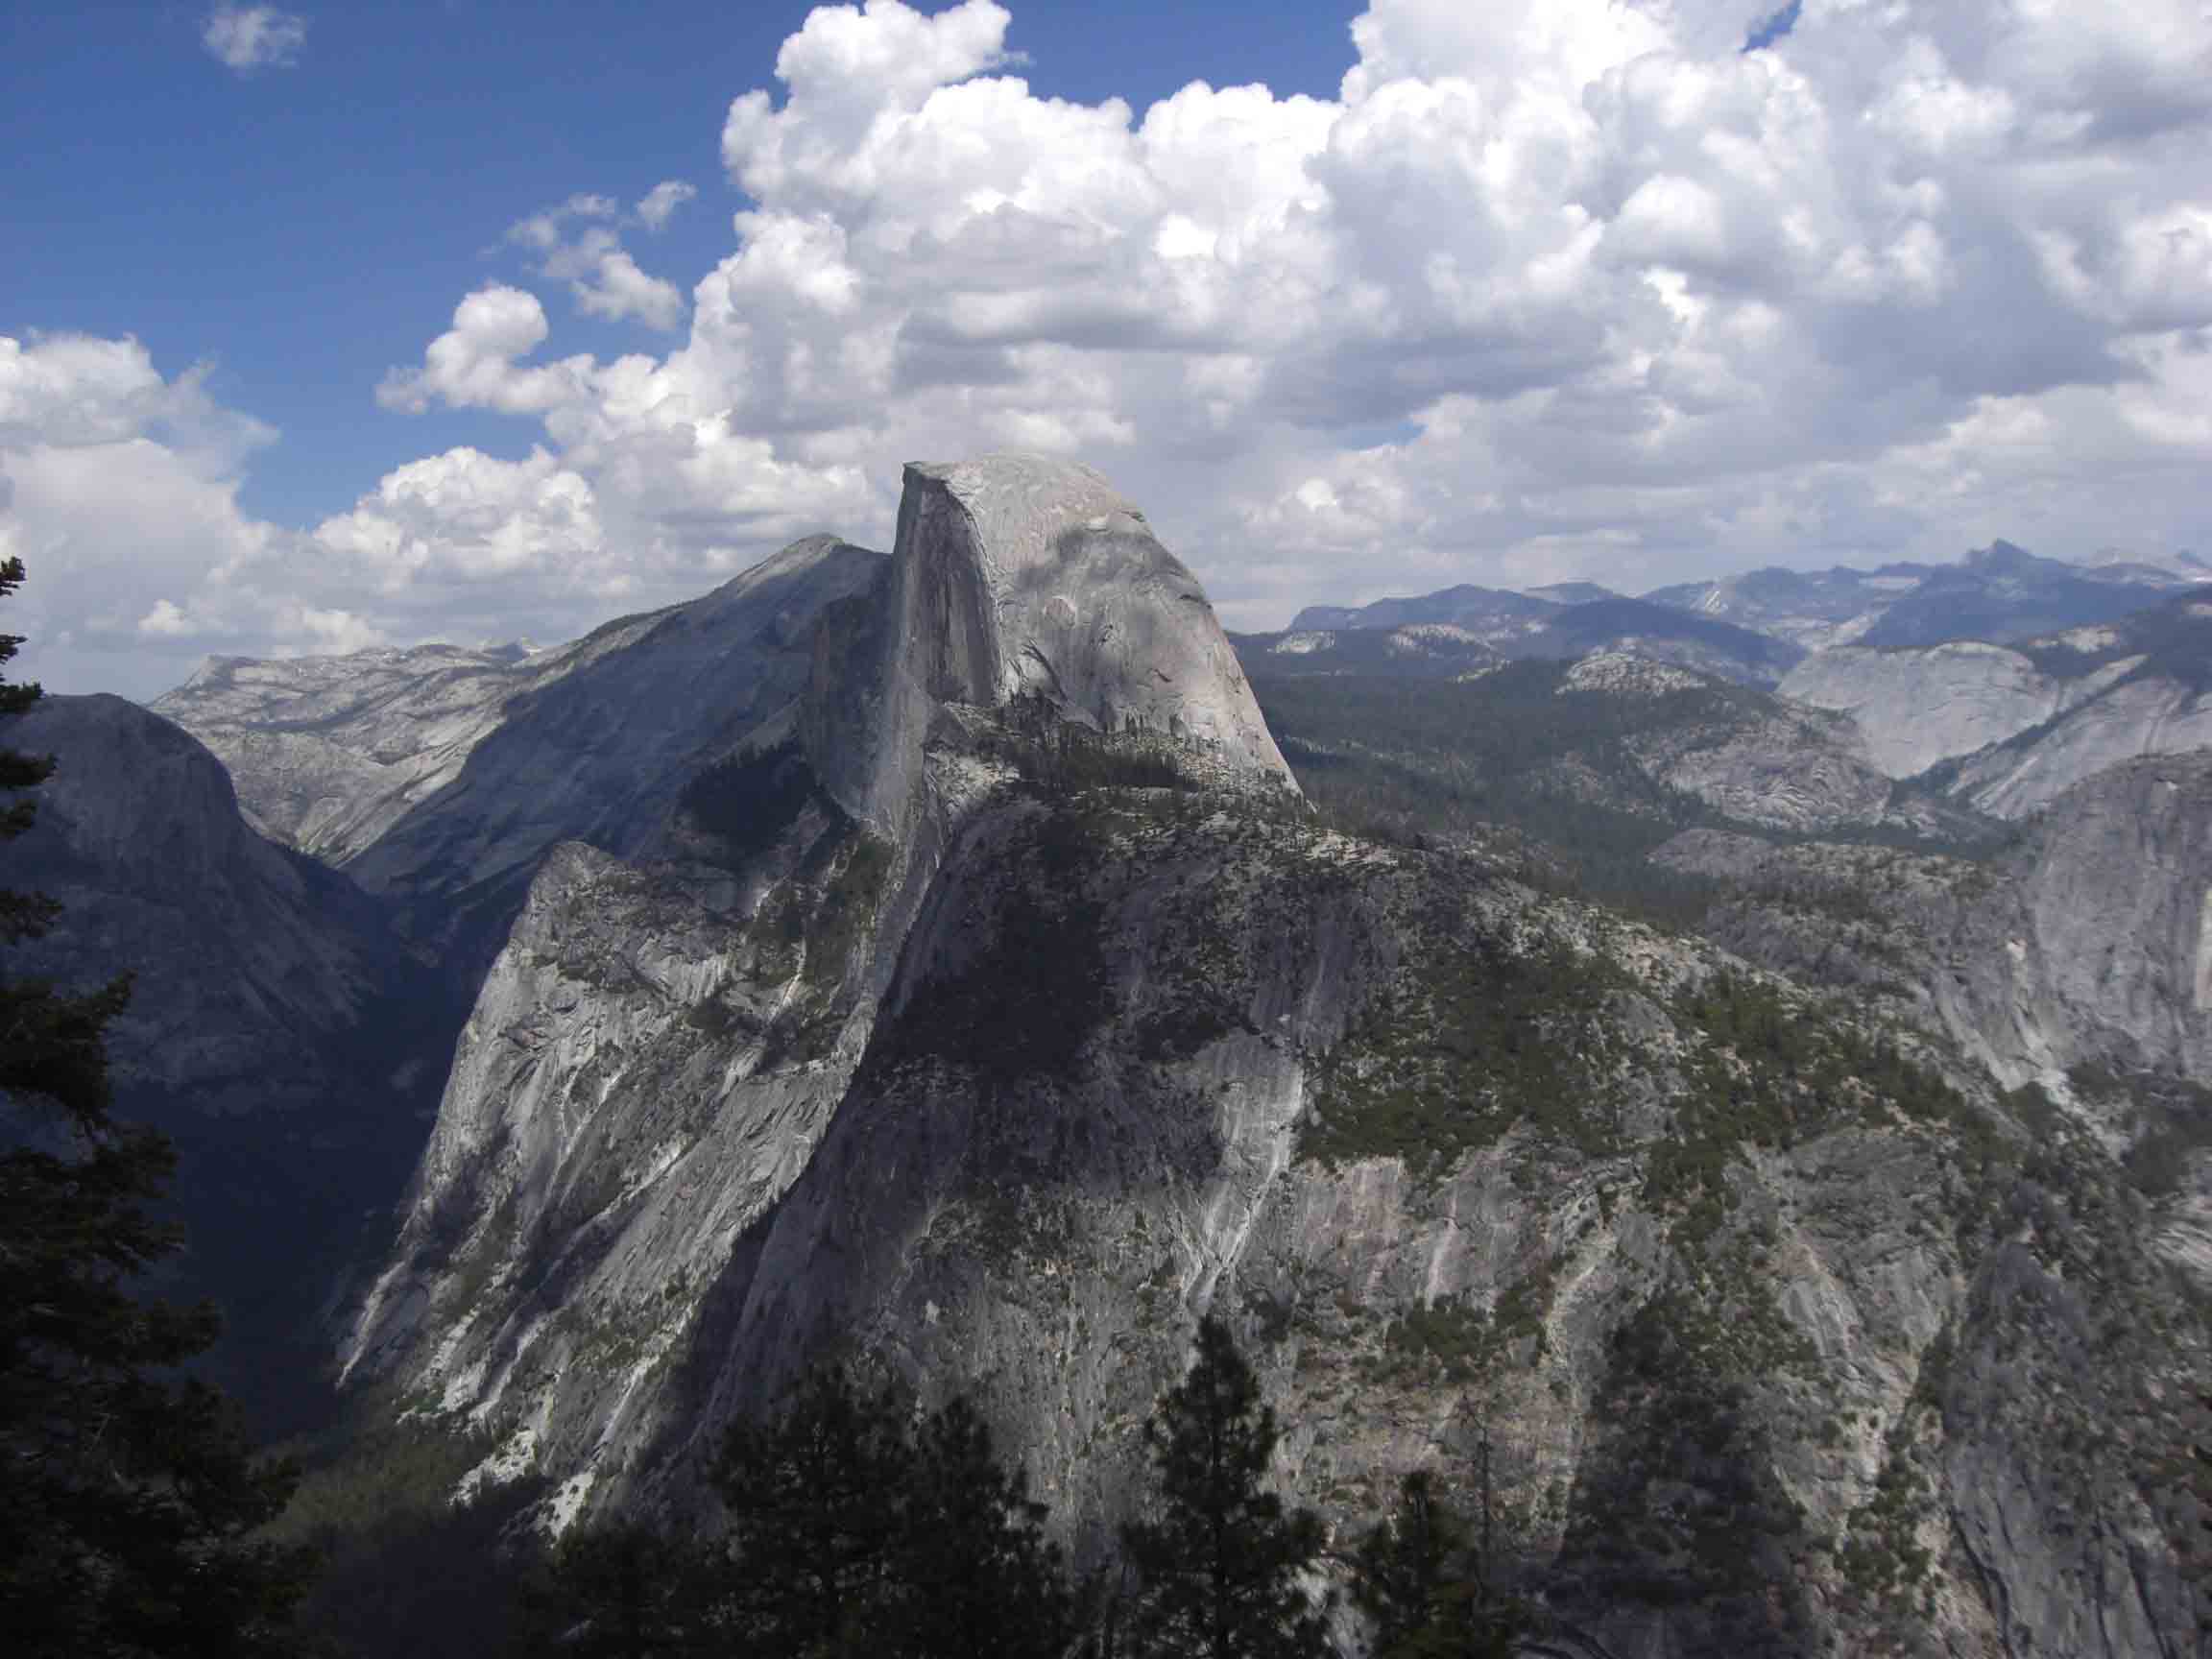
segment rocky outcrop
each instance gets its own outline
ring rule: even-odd
[[[2007,857],[1984,894],[1964,911],[1955,948],[1964,971],[1937,986],[1938,1007],[2006,1082],[2051,1077],[2085,1061],[2128,1070],[2155,1070],[2200,1078],[2212,1069],[2212,755],[2201,753],[2136,760],[2107,770],[2058,797]]]
[[[1088,1561],[1133,1502],[1143,1417],[1206,1310],[1231,1318],[1289,1429],[1275,1474],[1350,1536],[1412,1466],[1461,1475],[1483,1445],[1511,1526],[1499,1569],[1621,1659],[1912,1648],[2129,1655],[2189,1650],[2207,1604],[2184,1569],[2196,1501],[2174,1455],[2206,1428],[2184,1384],[2205,1361],[2204,1320],[2145,1244],[2139,1200],[2092,1146],[2067,1180],[1942,1033],[1886,1030],[1879,1002],[1795,990],[1702,945],[1527,891],[1476,859],[1346,839],[1301,811],[1217,632],[1157,544],[1079,470],[1001,460],[911,472],[892,567],[821,608],[792,740],[743,760],[728,815],[675,802],[628,856],[569,842],[544,856],[473,1011],[394,1249],[353,1320],[345,1363],[426,1414],[491,1436],[474,1482],[546,1476],[550,1519],[693,1507],[699,1454],[816,1356],[844,1348],[939,1395],[971,1391]],[[2119,1297],[2129,1330],[2098,1333],[2096,1297]],[[1117,640],[1151,637],[1166,676]]]
[[[2009,849],[1979,862],[1882,848],[1812,843],[1781,847],[1743,835],[1700,830],[1675,838],[1656,855],[1665,865],[1727,882],[1734,893],[1705,924],[1715,938],[1767,967],[1878,998],[1896,1017],[1941,1035],[2004,1088],[2038,1087],[2109,1155],[2155,1157],[2177,1181],[2197,1167],[2212,1198],[2212,1162],[2191,1149],[2212,1149],[2212,1099],[2196,1089],[2212,1056],[2212,757],[2202,752],[2124,763],[2061,795]]]
[[[2024,652],[1980,641],[1958,641],[1922,648],[1890,651],[1854,645],[1826,651],[1808,659],[1781,682],[1777,691],[1788,699],[1848,715],[1860,725],[1870,759],[1891,778],[1912,777],[1943,760],[1975,752],[2050,720],[2128,671],[2115,663],[2080,678],[2047,674]]]
[[[882,556],[824,536],[802,541],[698,600],[598,632],[589,656],[554,680],[508,700],[499,724],[471,749],[457,777],[412,808],[348,866],[363,886],[396,899],[410,934],[447,952],[467,991],[503,937],[541,859],[562,841],[581,840],[620,855],[637,853],[657,837],[685,789],[714,761],[787,735],[810,670],[814,624],[827,608],[870,587],[884,563]]]
[[[1943,781],[1945,792],[1997,817],[2019,820],[2043,809],[2073,786],[2138,757],[2181,754],[2212,746],[2212,694],[2192,682],[2139,669],[2121,676],[2049,723],[1965,758]]]
[[[339,867],[349,862],[410,810],[454,779],[476,744],[498,724],[510,697],[553,680],[637,630],[635,618],[563,649],[533,654],[517,647],[472,650],[445,644],[279,660],[218,657],[150,707],[199,736],[228,769],[249,820],[274,839]]]
[[[2008,820],[2027,817],[2104,769],[2141,756],[2184,753],[2212,741],[2212,701],[2204,667],[2212,649],[2212,604],[2185,596],[2112,624],[2080,627],[2011,647],[1963,641],[1914,650],[1843,649],[1810,658],[1782,684],[1782,695],[1851,715],[1863,730],[1871,759],[1893,777],[1931,770],[1930,786],[1977,810]]]
[[[1296,791],[1229,644],[1197,580],[1153,535],[1142,513],[1087,467],[1043,457],[1006,453],[961,464],[907,467],[892,570],[879,606],[848,606],[825,632],[818,687],[805,733],[808,755],[825,786],[854,814],[884,833],[902,833],[915,803],[916,762],[946,708],[999,710],[1019,703],[1050,722],[1106,738],[1133,738],[1210,769]]]
[[[1683,712],[1678,720],[1638,723],[1645,728],[1626,739],[1625,748],[1647,777],[1738,823],[1808,833],[1850,826],[1934,829],[1924,811],[1915,816],[1889,781],[1865,760],[1858,729],[1851,721],[1718,684],[1692,671],[1625,654],[1604,654],[1584,659],[1568,670],[1559,691],[1650,704],[1665,698]]]

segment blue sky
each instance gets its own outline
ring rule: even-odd
[[[2112,13],[1989,0],[1410,0],[1080,6],[1042,0],[746,6],[88,4],[0,16],[0,542],[34,573],[9,623],[50,685],[151,695],[212,652],[263,654],[576,633],[619,612],[687,596],[812,529],[887,542],[902,462],[1014,445],[1079,455],[1137,498],[1238,626],[1275,625],[1297,607],[1477,581],[1512,587],[1582,576],[1629,589],[1760,565],[1944,557],[2002,535],[2056,556],[2205,547],[2212,406],[2212,22],[2197,0],[2148,0]]]
[[[728,253],[737,192],[720,176],[715,140],[730,99],[769,80],[778,48],[812,9],[798,3],[592,5],[438,0],[313,9],[296,66],[232,74],[202,45],[207,7],[85,0],[81,5],[9,8],[0,27],[0,153],[19,158],[0,180],[0,220],[11,253],[0,271],[0,334],[68,330],[140,338],[165,373],[210,362],[209,392],[282,432],[281,461],[252,469],[239,496],[248,511],[296,524],[342,510],[381,474],[422,453],[466,443],[509,457],[528,451],[531,433],[494,416],[447,409],[412,417],[378,409],[372,393],[388,367],[415,358],[470,287],[525,267],[505,228],[579,191],[635,200],[667,178],[702,187],[656,241],[657,265],[685,284]],[[1198,78],[1332,95],[1350,60],[1348,26],[1358,6],[1229,0],[1198,7],[1147,0],[1111,6],[1047,0],[1021,7],[1010,41],[1039,93],[1094,103],[1116,95],[1143,106]],[[564,325],[564,349],[616,352],[635,344],[626,329],[579,317]]]

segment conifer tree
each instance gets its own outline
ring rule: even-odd
[[[999,1464],[987,1425],[968,1402],[958,1398],[917,1424],[908,1398],[893,1388],[867,1394],[842,1367],[810,1371],[777,1415],[730,1430],[710,1475],[730,1519],[709,1622],[725,1644],[767,1655],[896,1654],[904,1659],[1059,1659],[1072,1643],[1076,1617],[1060,1552],[1043,1534],[1046,1506],[1028,1498],[1025,1481]]]
[[[209,1387],[174,1370],[212,1343],[218,1323],[209,1307],[180,1309],[142,1299],[136,1279],[180,1247],[176,1232],[152,1217],[175,1166],[164,1138],[113,1120],[104,1030],[128,998],[128,978],[75,996],[40,980],[0,974],[0,1628],[12,1655],[244,1655],[282,1650],[284,1623],[306,1580],[303,1553],[255,1542],[252,1532],[280,1508],[293,1485],[289,1469],[255,1460],[227,1404]],[[42,896],[0,891],[0,948],[41,934],[58,910]],[[12,795],[44,781],[56,763],[0,743],[0,791]],[[40,696],[37,685],[0,683],[0,731]],[[15,798],[0,809],[0,843],[30,828],[34,804]],[[24,581],[22,565],[0,562],[0,598]],[[0,635],[0,665],[12,659],[21,637]]]
[[[1375,1622],[1374,1653],[1389,1656],[1439,1613],[1454,1567],[1466,1549],[1466,1527],[1445,1501],[1429,1471],[1414,1471],[1402,1478],[1397,1507],[1363,1537],[1356,1558],[1351,1599]]]
[[[1121,1540],[1141,1580],[1136,1616],[1137,1651],[1168,1659],[1317,1659],[1329,1652],[1323,1613],[1299,1581],[1318,1561],[1324,1543],[1323,1524],[1309,1507],[1286,1511],[1280,1498],[1262,1485],[1280,1433],[1273,1410],[1262,1401],[1256,1378],[1221,1319],[1210,1315],[1199,1324],[1196,1359],[1183,1382],[1163,1397],[1146,1429],[1158,1481],[1153,1518],[1124,1525]]]
[[[727,1433],[709,1476],[729,1516],[728,1564],[717,1616],[747,1652],[778,1659],[877,1651],[883,1642],[887,1599],[913,1462],[901,1399],[891,1391],[863,1393],[842,1367],[823,1366],[808,1372],[780,1413],[765,1422],[738,1422]]]
[[[1365,1535],[1355,1557],[1351,1593],[1354,1603],[1375,1623],[1374,1659],[1508,1659],[1537,1624],[1525,1599],[1500,1590],[1494,1581],[1493,1530],[1489,1523],[1488,1439],[1481,1442],[1482,1523],[1479,1532],[1452,1506],[1429,1471],[1405,1475],[1394,1510]]]
[[[557,1651],[573,1659],[647,1659],[707,1650],[707,1590],[700,1552],[694,1545],[648,1525],[616,1523],[573,1533],[531,1564],[521,1589],[521,1614],[511,1650],[517,1657]]]
[[[957,1397],[921,1425],[899,1564],[900,1649],[911,1659],[1057,1659],[1073,1640],[1074,1613],[1061,1554],[1043,1535],[1048,1507],[1028,1498],[1025,1479],[999,1465],[988,1427],[967,1400]]]

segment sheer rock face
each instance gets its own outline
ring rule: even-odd
[[[2205,664],[2212,648],[2212,605],[2185,596],[2108,624],[2078,628],[2010,647],[1968,641],[1898,651],[1855,648],[1826,652],[1803,664],[1782,686],[1786,696],[1852,715],[1863,730],[1872,761],[1894,778],[1949,762],[1929,781],[1963,805],[2013,821],[2044,809],[2074,785],[2126,760],[2144,756],[2180,754],[2212,742],[2212,689],[2207,688]]]
[[[113,1027],[115,1074],[123,1089],[160,1091],[169,1109],[188,1103],[214,1112],[306,1105],[328,1081],[309,1056],[315,1043],[352,1027],[381,989],[397,956],[369,902],[343,878],[261,837],[243,821],[225,768],[200,742],[173,723],[116,696],[49,696],[6,728],[10,746],[60,757],[55,775],[35,793],[35,827],[8,847],[7,882],[61,900],[65,909],[46,937],[10,949],[11,974],[44,974],[75,987],[103,983],[128,967],[136,976],[132,1003]]]
[[[913,809],[914,767],[932,724],[949,706],[998,710],[1021,700],[1107,738],[1140,733],[1169,747],[1187,745],[1214,766],[1294,792],[1296,788],[1198,581],[1154,536],[1141,512],[1083,465],[1023,454],[999,454],[955,465],[912,465],[907,469],[890,576],[877,607],[848,607],[821,649],[824,669],[807,733],[809,754],[827,787],[860,819],[895,833]]]
[[[2032,731],[1964,759],[1948,785],[1949,793],[1994,816],[2018,820],[2040,811],[2075,785],[2137,757],[2175,755],[2212,746],[2212,696],[2195,686],[2154,674],[2121,678],[2078,702],[2042,731]]]
[[[1910,992],[1913,1017],[1943,1032],[2006,1089],[2036,1080],[2065,1092],[2065,1072],[2080,1064],[2202,1077],[2212,1067],[2212,752],[2130,760],[2069,790],[2028,827],[2017,844],[1987,865],[1891,849],[1816,844],[1778,847],[1749,836],[1699,830],[1676,837],[1657,856],[1674,868],[1738,879],[1746,896],[1714,924],[1715,936],[1756,962],[1791,974]]]
[[[805,680],[809,631],[820,609],[871,581],[882,557],[823,535],[804,540],[696,601],[614,621],[571,643],[537,653],[432,646],[276,661],[219,658],[154,706],[205,742],[231,771],[243,807],[271,836],[346,869],[370,889],[445,901],[457,891],[514,877],[563,838],[619,839],[628,825],[653,826],[667,804],[654,793],[698,758],[788,713]]]
[[[2198,1079],[2212,1073],[2212,753],[2138,759],[2110,769],[2060,796],[2032,827],[1988,893],[1972,905],[1960,926],[1967,972],[1937,983],[1938,1005],[2006,1082],[2054,1076],[2081,1062],[2171,1071]]]
[[[541,856],[562,840],[583,840],[619,854],[633,853],[655,831],[683,786],[701,768],[787,720],[806,679],[811,626],[824,608],[867,585],[881,565],[881,556],[822,535],[796,543],[698,600],[620,625],[609,647],[507,707],[499,726],[475,748],[454,781],[395,824],[354,865],[365,885],[433,904],[492,887],[520,889]]]
[[[1911,777],[1947,758],[1967,755],[2044,722],[2088,697],[2118,675],[2111,669],[2080,681],[2044,674],[2026,654],[2007,647],[1969,640],[1892,651],[1847,645],[1808,658],[1778,687],[1783,697],[1852,715],[1863,732],[1870,760],[1892,778]]]
[[[556,679],[634,632],[642,617],[560,649],[532,655],[511,648],[477,651],[444,644],[282,660],[218,657],[150,707],[199,736],[228,768],[249,819],[272,838],[343,868],[406,814],[453,780],[477,743],[498,725],[509,698]]]

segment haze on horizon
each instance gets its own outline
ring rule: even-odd
[[[1146,0],[1108,30],[1068,1],[717,9],[674,2],[626,12],[422,2],[382,9],[68,9],[11,24],[0,128],[20,164],[0,212],[24,254],[0,280],[0,552],[25,558],[23,670],[60,691],[159,692],[210,652],[275,655],[414,641],[569,637],[614,614],[689,596],[815,529],[887,547],[902,462],[1018,446],[1079,456],[1142,505],[1238,628],[1280,625],[1295,609],[1471,583],[1518,587],[1583,577],[1630,590],[1757,565],[1946,558],[2003,536],[2053,556],[2205,549],[2212,402],[2212,13],[2192,0],[2096,12],[2049,0],[1809,0],[1776,15],[1769,0],[1226,1],[1190,14]]]

